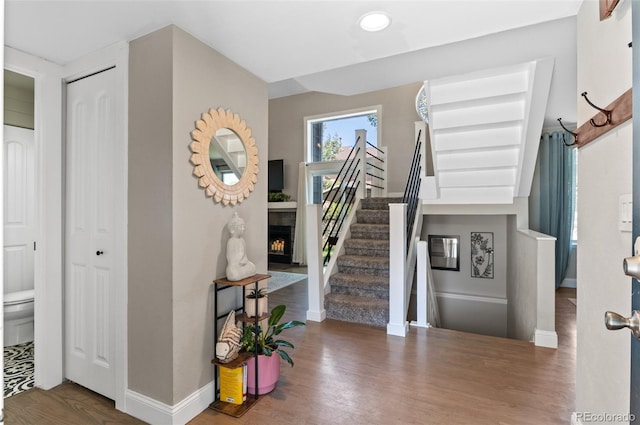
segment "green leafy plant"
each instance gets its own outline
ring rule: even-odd
[[[257,298],[263,298],[267,296],[267,289],[265,288],[261,288],[257,290],[253,289],[246,295],[246,298],[254,299]]]
[[[268,201],[271,202],[285,202],[290,200],[290,196],[284,193],[278,192],[270,192],[268,195]]]
[[[294,345],[288,341],[275,338],[284,330],[299,326],[305,326],[305,323],[298,321],[288,321],[283,323],[279,323],[285,313],[286,305],[278,305],[272,309],[267,326],[264,330],[259,324],[257,330],[258,337],[257,342],[258,354],[270,356],[275,352],[293,368],[294,363],[290,356],[283,348],[294,348]],[[241,351],[254,352],[256,348],[255,343],[256,328],[254,324],[246,324],[244,328],[241,343]]]

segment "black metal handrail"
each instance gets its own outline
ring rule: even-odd
[[[385,154],[385,152],[378,147],[367,141],[366,140],[366,144],[375,149],[379,152],[383,154]],[[384,160],[372,154],[370,156],[384,163]]]
[[[366,152],[367,166],[378,170],[384,173],[385,169],[381,167],[383,167],[385,160],[367,149]],[[385,189],[385,178],[368,172],[367,171],[366,176],[378,179],[380,184],[373,184],[370,178],[366,180],[366,189],[375,188],[383,190]],[[367,141],[365,144],[373,148],[380,154],[385,155],[385,153],[383,150]],[[369,159],[374,159],[380,162],[380,165],[376,165],[372,163]]]
[[[336,183],[342,184],[342,179],[340,178],[345,170],[345,167],[350,168],[353,161],[356,157],[360,151],[360,148],[355,149],[358,144],[360,137],[356,138],[356,144],[352,146],[347,157],[340,168],[340,169],[336,178],[331,185],[331,189],[329,189],[329,194],[334,194],[330,202],[331,203],[335,201],[335,198],[338,191],[332,191],[335,189]],[[327,209],[322,216],[323,221],[326,217]],[[327,200],[325,199],[322,203],[323,209]]]
[[[323,211],[322,219],[323,223],[322,238],[323,264],[327,264],[331,258],[333,248],[337,243],[341,230],[353,204],[361,184],[364,184],[366,194],[368,189],[375,188],[385,190],[385,176],[373,174],[377,170],[384,174],[384,158],[385,152],[379,148],[366,141],[361,141],[359,136],[341,167],[332,184],[327,197],[323,202]],[[371,163],[370,158],[379,161],[376,165]],[[366,145],[373,147],[375,151],[365,149]],[[375,169],[370,173],[365,170],[370,168]],[[360,173],[364,164],[364,176]],[[362,164],[363,159],[366,163]]]
[[[329,196],[323,203],[323,208],[324,212],[322,217],[323,225],[322,237],[323,243],[322,249],[323,253],[323,264],[327,264],[331,257],[332,251],[338,240],[341,229],[355,198],[355,195],[359,187],[360,167],[361,159],[357,157],[360,152],[361,148],[357,147],[359,138],[347,157],[330,188]]]
[[[407,238],[406,244],[407,250],[409,249],[419,198],[419,193],[421,178],[420,176],[422,167],[421,164],[421,143],[420,139],[421,133],[420,129],[417,139],[410,170],[402,202],[407,204],[406,238]]]

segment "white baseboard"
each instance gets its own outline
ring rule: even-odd
[[[577,280],[574,278],[565,278],[562,282],[560,286],[562,287],[573,288],[577,288]]]
[[[558,344],[558,339],[556,331],[545,331],[536,329],[534,335],[534,344],[537,346],[552,348],[556,348],[557,350]]]
[[[408,334],[409,330],[409,324],[410,323],[406,322],[403,324],[394,324],[388,323],[387,326],[387,334],[392,335],[404,337]]]
[[[151,424],[174,425],[180,425],[185,424],[207,408],[215,398],[214,389],[214,382],[212,381],[190,395],[175,405],[171,406],[131,390],[127,390],[126,395],[126,413]]]
[[[321,322],[325,320],[326,318],[326,310],[322,309],[324,310],[318,311],[314,311],[308,310],[306,316],[307,320],[313,321],[316,322]]]

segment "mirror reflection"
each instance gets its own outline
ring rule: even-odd
[[[460,269],[459,262],[460,244],[460,240],[459,236],[445,235],[429,235],[428,239],[429,239],[428,245],[431,264],[432,269],[450,270],[459,271]]]
[[[243,143],[239,136],[232,129],[222,127],[216,130],[215,134],[211,139],[209,147],[209,157],[211,165],[215,175],[225,184],[231,186],[239,182],[247,166],[247,154]]]

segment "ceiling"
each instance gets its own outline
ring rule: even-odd
[[[521,63],[546,57],[556,58],[545,127],[556,125],[555,118],[562,116],[564,122],[576,122],[576,15],[583,0],[530,0],[310,1],[235,0],[227,1],[101,1],[97,0],[55,1],[27,1],[5,0],[5,44],[62,65],[72,62],[86,54],[121,40],[132,40],[170,24],[175,24],[267,82],[271,98],[313,91],[350,95],[495,67]],[[358,27],[358,18],[371,10],[383,10],[393,19],[388,29],[378,33],[368,33]]]

